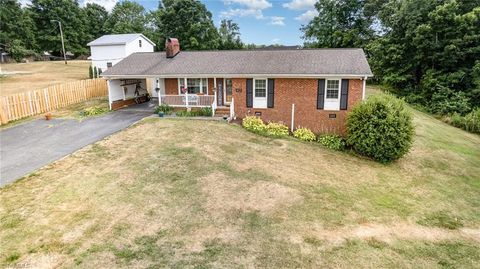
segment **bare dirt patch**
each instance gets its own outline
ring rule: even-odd
[[[311,231],[314,236],[320,240],[328,242],[335,245],[341,244],[348,240],[359,239],[365,240],[368,239],[375,239],[379,241],[390,243],[395,240],[417,240],[435,242],[446,240],[461,239],[472,240],[480,242],[480,229],[464,228],[457,230],[450,230],[432,227],[426,227],[419,225],[406,223],[384,224],[369,223],[355,226],[350,226],[339,229],[330,230],[326,230],[313,226]]]
[[[214,215],[225,215],[227,211],[236,210],[240,210],[245,212],[250,211],[256,211],[262,214],[268,214],[292,205],[301,201],[302,197],[297,190],[273,182],[263,181],[254,182],[247,180],[231,178],[223,174],[211,174],[202,180],[202,189],[208,198],[205,207]]]

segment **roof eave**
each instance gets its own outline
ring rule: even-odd
[[[102,74],[101,76],[107,79],[135,78],[180,78],[184,77],[193,78],[209,78],[216,77],[220,78],[224,77],[239,78],[263,77],[272,78],[364,78],[373,77],[373,74],[322,74],[164,74],[160,75],[150,74],[142,74],[120,75],[111,75],[107,74]]]

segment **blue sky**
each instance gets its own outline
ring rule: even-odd
[[[316,13],[313,7],[315,0],[201,0],[213,14],[213,21],[217,27],[222,19],[231,19],[238,23],[240,27],[241,37],[244,43],[267,44],[265,45],[277,43],[287,45],[299,45],[303,44],[301,37],[302,33],[299,29],[302,24],[306,24]],[[95,2],[106,7],[108,10],[112,8],[118,0],[84,0],[83,3],[90,2]],[[135,0],[147,9],[155,9],[159,2],[155,0]]]

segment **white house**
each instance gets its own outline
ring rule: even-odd
[[[91,55],[92,65],[104,71],[117,63],[126,57],[133,53],[140,52],[153,52],[155,44],[142,34],[135,33],[133,34],[125,34],[105,35],[87,44],[91,50]]]

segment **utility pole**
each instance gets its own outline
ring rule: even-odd
[[[62,47],[64,59],[65,64],[67,65],[67,62],[65,49],[63,35],[62,29],[61,22],[57,20],[51,20],[53,23],[53,21],[58,22],[60,31]]]

